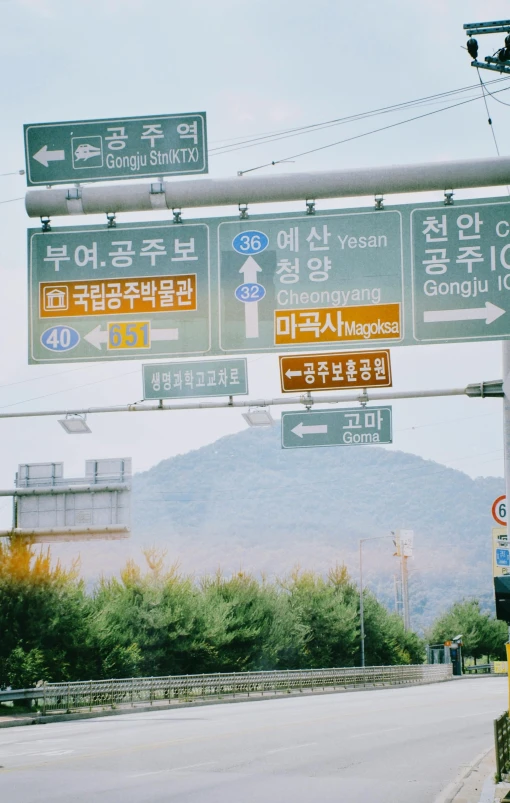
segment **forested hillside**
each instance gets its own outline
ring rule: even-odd
[[[415,530],[415,556],[411,562],[411,593],[415,623],[421,627],[453,600],[475,594],[491,605],[490,532],[493,523],[490,512],[492,500],[505,491],[502,478],[481,478],[474,480],[463,473],[410,454],[370,446],[289,450],[281,450],[279,429],[252,430],[225,437],[208,447],[163,461],[149,471],[135,475],[133,502],[134,545],[161,544],[186,570],[211,571],[220,565],[226,573],[240,568],[272,575],[285,573],[295,565],[326,571],[335,561],[346,562],[353,574],[357,573],[359,538],[386,535],[400,527]],[[390,607],[393,601],[393,576],[398,568],[390,540],[365,546],[367,581]]]

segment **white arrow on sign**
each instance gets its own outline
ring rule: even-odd
[[[424,311],[424,323],[451,322],[457,321],[480,320],[485,319],[486,324],[490,324],[504,314],[507,311],[489,302],[485,302],[485,307],[466,309],[457,309],[434,311]]]
[[[177,328],[167,329],[151,329],[150,335],[151,341],[160,341],[179,340],[179,331]]]
[[[302,376],[302,371],[298,370],[297,371],[293,371],[289,368],[285,373],[286,376],[290,379],[294,377],[301,376]]]
[[[108,331],[101,330],[101,325],[98,325],[86,335],[84,335],[84,339],[99,350],[102,350],[102,344],[108,342]],[[179,336],[179,329],[151,329],[150,334],[151,342],[156,341],[163,341],[178,340]]]
[[[65,150],[56,150],[52,151],[48,150],[48,146],[44,145],[37,153],[33,155],[33,158],[47,168],[49,166],[49,162],[54,161],[58,161],[65,160]]]
[[[245,334],[246,338],[259,338],[259,332],[258,301],[244,303],[245,309]],[[257,273],[262,270],[252,256],[249,256],[241,268],[239,272],[243,274],[244,278],[244,283],[249,283],[258,284]]]
[[[327,434],[328,430],[328,425],[306,425],[301,422],[297,426],[290,430],[302,439],[304,435],[319,434]]]

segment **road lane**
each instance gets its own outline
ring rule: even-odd
[[[190,803],[255,803],[270,801],[297,803],[314,800],[354,803],[374,799],[379,803],[404,803],[412,792],[413,803],[428,803],[479,753],[492,744],[492,721],[507,707],[507,680],[488,676],[432,685],[260,701],[161,711],[0,731],[0,799],[15,803],[56,803],[100,801],[104,803],[140,803],[147,801]]]

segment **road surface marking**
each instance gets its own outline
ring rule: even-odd
[[[172,768],[156,771],[152,771],[130,775],[129,777],[132,778],[143,777],[147,776],[160,774],[181,771],[199,767],[206,766],[217,763],[216,761],[209,761],[207,762],[203,762],[191,765],[188,765],[180,767]]]
[[[298,749],[310,746],[317,744],[317,742],[311,742],[307,743],[285,747],[269,751],[265,754],[268,755],[286,751]]]
[[[352,735],[350,738],[360,738],[362,737],[378,735],[382,733],[387,733],[396,731],[403,730],[403,727],[394,727],[396,728],[384,729]]]

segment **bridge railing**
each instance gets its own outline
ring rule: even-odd
[[[143,703],[191,701],[202,699],[298,692],[367,687],[436,682],[450,679],[452,675],[452,665],[407,665],[357,668],[335,668],[325,669],[245,672],[81,681],[68,683],[44,683],[36,688],[0,691],[0,702],[22,700],[36,701],[42,714],[61,711],[69,712],[85,708],[91,710],[98,707],[114,707]]]

